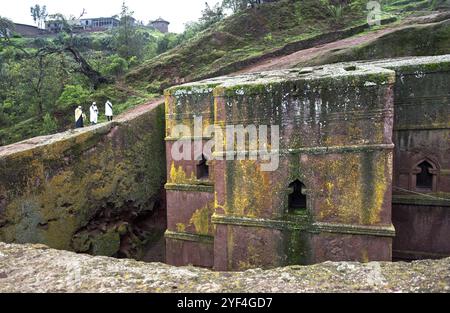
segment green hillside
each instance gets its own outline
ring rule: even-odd
[[[416,25],[399,30],[383,36],[381,38],[366,43],[327,53],[319,57],[313,58],[305,62],[298,64],[298,66],[304,66],[319,65],[342,62],[362,60],[368,60],[384,58],[389,58],[409,56],[420,56],[441,55],[450,53],[450,18],[446,20],[430,24]]]
[[[74,34],[72,39],[70,34],[64,33],[33,38],[23,38],[13,32],[13,36],[8,41],[0,39],[0,145],[5,145],[31,137],[63,131],[73,127],[73,113],[76,106],[81,105],[86,113],[93,100],[102,105],[109,99],[114,103],[116,115],[155,96],[147,93],[143,94],[131,90],[121,83],[121,76],[144,60],[152,58],[159,54],[159,43],[172,34],[165,35],[150,28],[138,27],[134,30],[136,37],[136,44],[127,49],[123,48],[127,46],[122,43],[117,32],[113,31]],[[59,51],[69,41],[71,46],[79,53],[92,69],[104,77],[109,82],[95,87],[80,70],[80,66],[71,54],[66,51],[51,53],[52,49]],[[130,50],[134,53],[128,56],[126,50]],[[106,119],[101,115],[101,122]]]
[[[257,57],[283,47],[287,44],[314,37],[327,32],[343,29],[353,26],[364,24],[366,20],[364,6],[361,1],[355,1],[353,5],[345,6],[341,12],[336,12],[324,1],[306,0],[304,1],[283,1],[265,4],[253,9],[248,9],[231,16],[221,21],[181,46],[175,48],[164,54],[145,63],[129,73],[126,78],[132,84],[152,90],[160,85],[164,87],[185,80],[192,80],[213,75],[230,65],[253,57]]]
[[[227,18],[201,33],[191,40],[171,50],[166,53],[146,62],[126,75],[127,82],[141,89],[153,92],[163,89],[172,84],[230,73],[270,55],[277,56],[305,48],[309,48],[321,43],[350,36],[358,33],[367,30],[367,1],[340,1],[343,5],[333,5],[336,1],[319,1],[315,0],[293,1],[285,0],[274,3],[265,4],[252,9],[248,9]],[[412,14],[417,10],[431,10],[439,5],[438,1],[423,0],[419,1],[384,1],[382,18],[384,23],[392,23]]]
[[[126,23],[119,30],[87,34],[63,34],[36,39],[12,38],[10,43],[0,40],[0,145],[5,145],[31,137],[63,131],[73,127],[73,111],[80,104],[86,113],[92,100],[102,104],[108,99],[112,101],[118,114],[161,95],[162,91],[169,86],[199,79],[229,74],[270,58],[275,59],[301,50],[315,47],[342,39],[363,35],[377,30],[400,26],[409,17],[430,14],[431,10],[445,10],[450,8],[450,0],[382,0],[381,26],[367,26],[367,0],[281,0],[249,7],[227,17],[214,16],[205,22],[205,12],[194,28],[189,26],[184,34],[162,34],[145,27],[127,28]],[[407,30],[396,32],[372,42],[337,50],[307,61],[309,65],[352,60],[411,55],[441,54],[450,52],[449,44],[448,21],[432,27],[419,25]],[[69,42],[102,79],[102,84],[93,83],[87,75],[80,72],[79,62],[68,53],[48,54],[40,64],[39,58],[31,58],[26,55],[35,53],[44,47],[51,49],[60,47]],[[129,13],[124,6],[121,19],[127,19]]]

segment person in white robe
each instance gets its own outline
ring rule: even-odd
[[[113,119],[113,107],[112,103],[108,100],[105,104],[105,114],[107,118],[108,121],[112,121]]]
[[[75,128],[83,128],[84,126],[84,121],[86,118],[85,114],[84,114],[81,106],[79,106],[75,111]]]
[[[98,123],[98,108],[95,101],[93,103],[90,108],[90,119],[91,125],[94,125]]]

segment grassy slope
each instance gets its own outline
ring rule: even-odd
[[[364,6],[367,1],[351,1],[361,4],[345,7],[342,17],[337,19],[319,0],[290,1],[284,0],[276,3],[265,4],[254,9],[250,9],[229,17],[198,35],[188,42],[171,50],[166,53],[146,62],[129,73],[125,78],[127,83],[143,91],[158,91],[172,85],[207,77],[211,77],[230,73],[239,69],[244,65],[239,62],[244,62],[253,58],[266,55],[287,45],[320,35],[345,29],[367,23],[367,13]],[[418,11],[434,9],[434,0],[409,0],[389,1],[385,0],[384,11],[383,18],[395,16],[401,19]],[[404,40],[411,40],[409,36]],[[429,49],[423,52],[428,53]]]
[[[232,63],[268,53],[289,43],[309,38],[325,33],[363,24],[366,20],[366,14],[361,6],[345,8],[342,18],[336,19],[318,0],[290,1],[285,0],[277,3],[266,4],[231,16],[198,35],[188,42],[176,48],[145,63],[127,75],[127,82],[137,87],[152,89],[161,85],[169,85],[206,76]]]
[[[316,58],[312,59],[305,63],[298,64],[298,66],[317,65],[360,60],[369,60],[387,58],[411,56],[417,56],[440,55],[450,53],[450,20],[446,20],[438,23],[427,25],[416,25],[385,35],[378,39],[364,44],[329,53]]]

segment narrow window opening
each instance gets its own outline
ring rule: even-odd
[[[209,167],[207,163],[208,162],[204,155],[202,155],[202,158],[200,162],[198,163],[197,168],[197,179],[208,179],[209,177]]]
[[[295,213],[303,211],[307,209],[307,201],[305,193],[306,190],[305,185],[298,180],[295,181],[289,185],[289,187],[292,191],[292,192],[289,196],[289,213]]]
[[[425,161],[418,165],[418,168],[422,171],[416,175],[416,184],[417,188],[423,189],[432,190],[433,186],[433,175],[431,172],[433,168],[433,167],[429,162]]]

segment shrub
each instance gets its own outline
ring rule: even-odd
[[[56,132],[58,128],[55,119],[48,113],[46,113],[43,119],[43,121],[42,130],[43,134],[50,134]]]
[[[129,65],[127,61],[123,58],[117,55],[114,55],[108,58],[108,64],[105,70],[108,75],[112,75],[117,77],[125,73],[128,69]]]
[[[58,107],[65,109],[72,108],[77,106],[81,106],[85,105],[89,103],[91,98],[91,91],[87,90],[80,85],[66,85],[62,93],[57,102]]]

